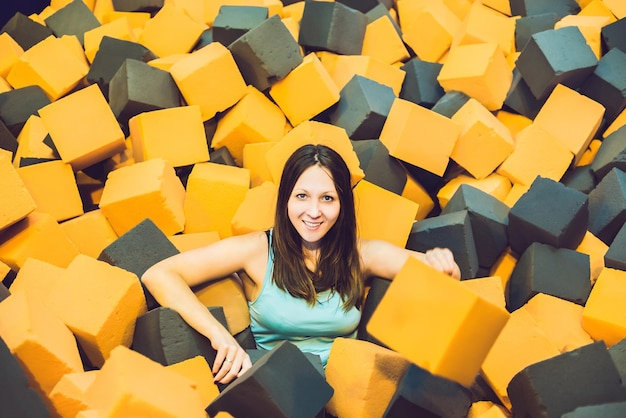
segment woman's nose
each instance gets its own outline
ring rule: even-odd
[[[319,203],[316,201],[312,200],[309,205],[307,209],[307,214],[312,217],[316,217],[320,216],[321,213]]]

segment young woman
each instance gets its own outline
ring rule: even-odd
[[[213,348],[217,351],[213,371],[217,382],[228,383],[251,367],[251,359],[234,338],[193,294],[191,287],[236,273],[241,277],[244,291],[249,304],[252,333],[259,348],[270,349],[280,341],[289,340],[303,351],[318,354],[324,367],[334,338],[341,336],[354,336],[360,319],[360,308],[366,278],[375,276],[392,279],[411,256],[458,279],[461,274],[449,249],[435,248],[424,253],[407,250],[381,240],[358,239],[354,202],[349,169],[339,154],[329,147],[321,145],[305,145],[294,152],[285,164],[279,187],[274,228],[270,230],[229,237],[208,246],[178,254],[157,263],[143,274],[142,282],[160,304],[176,310],[187,323],[210,340]]]

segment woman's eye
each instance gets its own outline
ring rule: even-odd
[[[307,196],[303,193],[298,193],[297,195],[296,193],[296,198],[301,199],[307,198],[305,197]]]
[[[323,196],[322,200],[323,199],[325,201],[329,202],[334,200],[335,199],[331,196]]]

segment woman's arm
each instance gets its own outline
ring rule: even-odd
[[[226,328],[216,320],[206,307],[198,299],[190,287],[206,282],[224,277],[236,272],[245,270],[260,252],[267,254],[267,241],[264,232],[226,238],[208,246],[177,254],[155,264],[142,275],[141,280],[160,305],[176,310],[188,324],[211,341],[212,346],[217,352],[213,368],[216,382],[228,383],[252,366],[249,357]]]
[[[446,248],[434,248],[429,250],[424,253],[403,248],[382,240],[361,240],[360,249],[364,272],[368,276],[375,276],[392,280],[404,265],[409,257],[414,257],[439,271],[447,274],[456,279],[460,279],[460,270],[454,259],[452,252]]]

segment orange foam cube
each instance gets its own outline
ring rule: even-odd
[[[461,281],[461,284],[467,288],[475,292],[484,298],[490,301],[495,305],[499,306],[506,309],[505,293],[503,283],[501,277],[497,276],[489,276],[485,277],[475,278]]]
[[[169,161],[160,158],[156,158],[120,168],[109,173],[101,197],[99,207],[119,237],[134,227],[148,217],[168,236],[183,231],[185,224],[184,203],[186,194],[185,189]]]
[[[210,367],[205,357],[200,355],[174,364],[167,365],[166,368],[171,370],[187,378],[193,382],[195,388],[198,392],[203,406],[206,407],[220,394],[217,384],[213,380],[213,375]]]
[[[213,118],[216,114],[229,108],[242,98],[247,91],[246,84],[230,51],[219,42],[213,42],[179,59],[169,70],[171,74],[188,105],[199,105],[203,121]]]
[[[82,202],[71,165],[60,160],[53,160],[25,166],[17,169],[17,171],[34,200],[37,206],[37,210],[51,214],[59,222],[82,215],[84,212]]]
[[[255,187],[261,185],[263,182],[268,181],[272,182],[273,178],[266,159],[266,153],[275,145],[277,141],[272,142],[250,143],[245,144],[242,150],[242,167],[250,170],[251,180],[251,187]]]
[[[340,101],[339,89],[315,53],[310,53],[303,58],[303,62],[283,78],[272,85],[269,90],[269,95],[284,113],[291,124],[295,126],[310,119]]]
[[[412,201],[365,180],[361,180],[354,188],[354,194],[357,223],[357,229],[361,238],[368,239],[379,239],[387,241],[401,247],[405,247],[418,210],[418,204]]]
[[[62,160],[72,165],[74,171],[81,170],[116,154],[122,152],[125,148],[125,138],[124,134],[99,86],[94,84],[70,94],[43,107],[38,112],[56,147]]]
[[[232,275],[217,281],[212,281],[203,287],[193,290],[198,299],[207,307],[222,306],[229,331],[234,335],[246,329],[250,324],[249,311],[246,298],[240,281]]]
[[[397,388],[402,377],[410,365],[409,361],[400,354],[376,344],[367,341],[347,338],[336,338],[332,344],[325,372],[327,381],[334,389],[333,396],[327,404],[327,409],[333,416],[368,418],[382,417]]]
[[[66,269],[35,258],[27,258],[17,274],[9,289],[11,293],[24,292],[28,295],[29,300],[34,303],[41,304],[47,303],[49,293],[61,277]]]
[[[3,202],[0,206],[0,231],[1,231],[23,219],[36,208],[35,200],[19,175],[15,167],[12,165],[10,153],[0,153],[0,202]]]
[[[590,267],[590,278],[592,285],[595,283],[600,273],[605,266],[604,257],[609,248],[609,246],[589,231],[587,231],[576,249],[576,251],[589,255]]]
[[[626,296],[626,272],[621,270],[605,267],[599,275],[591,291],[583,310],[582,323],[583,328],[595,341],[604,340],[605,344],[609,347],[617,343],[626,337],[626,317],[623,310],[623,301]]]
[[[448,165],[450,156],[460,133],[460,127],[448,118],[431,110],[404,99],[396,98],[393,103],[383,126],[379,139],[387,148],[392,156],[440,176],[443,175]]]
[[[96,209],[85,213],[82,215],[64,222],[60,223],[60,225],[71,241],[75,243],[80,253],[90,256],[97,259],[103,249],[116,240],[118,236],[101,210]]]
[[[510,112],[503,110],[499,110],[496,114],[496,118],[506,126],[509,130],[512,135],[514,135],[524,128],[532,124],[532,120],[526,116],[515,113]]]
[[[16,168],[20,167],[22,158],[57,159],[54,150],[43,142],[49,134],[47,129],[38,115],[31,115],[26,121],[21,130],[17,138],[18,143],[18,147],[13,160],[13,164]]]
[[[231,221],[231,228],[234,235],[241,235],[249,232],[266,230],[274,226],[274,221],[278,191],[278,187],[272,182],[265,182],[259,186],[251,188],[247,191],[243,200],[237,209]]]
[[[381,62],[388,64],[392,64],[404,61],[410,57],[409,53],[401,37],[389,16],[382,16],[367,24],[360,55],[370,56]]]
[[[464,19],[462,29],[454,35],[453,47],[457,46],[485,42],[494,42],[498,44],[503,53],[507,56],[515,51],[515,34],[516,18],[512,18],[497,11],[481,2],[474,2],[469,9],[467,14]]]
[[[418,204],[418,210],[415,216],[415,220],[421,220],[426,218],[434,208],[435,202],[426,189],[410,176],[407,176],[407,180],[401,195],[402,196]]]
[[[84,49],[86,57],[91,64],[95,56],[99,49],[100,43],[104,36],[122,40],[135,41],[128,19],[124,16],[101,25],[93,29],[84,32]]]
[[[143,112],[131,118],[128,123],[129,127],[134,160],[138,162],[159,158],[169,161],[173,167],[178,167],[209,161],[209,151],[206,139],[202,117],[199,106],[195,105],[190,105]]]
[[[463,286],[460,282],[438,271],[413,257],[410,257],[390,285],[367,324],[367,330],[374,337],[393,350],[407,357],[410,361],[436,375],[444,377],[467,387],[471,386],[486,356],[511,315],[504,309]]]
[[[476,99],[471,98],[450,118],[461,127],[461,131],[452,151],[451,158],[476,178],[484,178],[491,173],[513,152],[515,145],[512,135],[506,126],[502,123]]]
[[[75,417],[78,413],[89,408],[84,399],[85,393],[97,376],[98,370],[91,370],[89,371],[74,373],[68,373],[62,376],[50,393],[49,397],[57,412],[63,417]]]
[[[513,75],[505,56],[497,42],[483,42],[474,44],[460,45],[451,49],[437,77],[438,82],[446,92],[455,91],[460,91],[482,103],[489,111],[499,110],[502,106],[510,88],[513,79]]]
[[[216,129],[211,141],[212,148],[226,147],[238,165],[242,166],[243,154],[243,149],[246,144],[277,141],[285,135],[286,118],[281,109],[261,92],[249,84],[246,95],[230,109],[220,116]]]
[[[490,276],[495,276],[500,277],[502,283],[502,287],[505,289],[512,273],[517,263],[518,259],[516,255],[512,251],[509,247],[503,253],[496,261],[492,266],[489,272]]]
[[[14,40],[8,32],[4,32],[0,34],[0,77],[5,78],[8,74],[13,66],[24,52],[23,48]]]
[[[52,309],[72,331],[92,364],[97,367],[101,366],[115,347],[121,345],[129,347],[132,342],[133,334],[137,317],[146,312],[146,301],[140,281],[134,273],[82,254],[80,254],[70,264],[49,294],[48,303]]]
[[[477,179],[472,176],[461,174],[451,179],[439,189],[436,196],[441,207],[444,208],[457,190],[461,185],[466,184],[470,185],[491,195],[497,199],[502,200],[508,195],[512,187],[511,181],[505,176],[496,173],[492,173],[481,179]]]
[[[233,235],[231,224],[233,217],[244,198],[250,186],[250,170],[243,168],[216,163],[209,162],[196,164],[188,177],[184,205],[184,210],[186,221],[184,233],[197,232],[217,231],[222,239]]]

